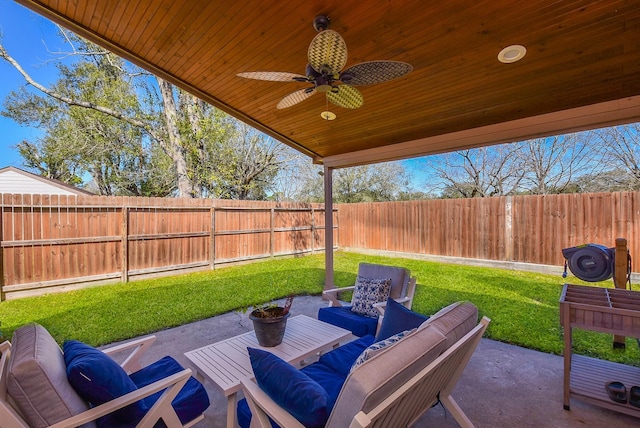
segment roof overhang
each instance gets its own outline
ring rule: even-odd
[[[263,0],[229,1],[130,0],[126,1],[17,0],[24,5],[204,99],[211,104],[326,165],[340,167],[426,155],[470,147],[515,141],[598,127],[640,121],[640,2],[621,0],[582,0],[486,1],[450,0],[439,2],[410,1],[359,2],[340,0],[267,2]],[[276,110],[277,101],[306,84],[246,80],[235,75],[244,71],[282,71],[304,74],[309,43],[316,33],[311,22],[317,14],[330,15],[332,29],[340,33],[348,45],[348,66],[369,60],[395,60],[410,63],[415,69],[407,76],[381,84],[359,87],[365,99],[362,108],[352,110],[329,106],[339,116],[333,121],[324,121],[319,114],[327,108],[327,101],[320,93],[290,108]],[[523,60],[505,65],[496,58],[505,45],[526,45],[527,53]]]

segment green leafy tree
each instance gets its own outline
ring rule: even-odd
[[[635,191],[640,190],[638,183],[633,176],[624,169],[620,168],[591,174],[585,174],[576,179],[572,185],[576,193],[610,192],[629,191]]]
[[[0,44],[0,56],[22,74],[27,83],[44,95],[35,94],[23,88],[10,94],[5,101],[2,114],[23,124],[42,128],[44,136],[35,142],[23,142],[17,145],[26,165],[44,174],[76,185],[86,173],[92,177],[92,188],[105,195],[168,196],[191,197],[266,198],[273,180],[286,159],[279,155],[282,146],[233,119],[194,96],[179,89],[162,79],[151,76],[103,49],[61,30],[71,47],[71,56],[77,60],[70,65],[58,64],[60,79],[52,87],[46,87],[33,80]]]
[[[69,64],[57,63],[59,78],[57,82],[48,88],[34,81],[0,45],[0,56],[11,64],[25,77],[26,81],[45,95],[34,94],[24,88],[11,92],[5,101],[3,115],[11,118],[22,124],[34,126],[42,130],[44,135],[34,142],[24,141],[16,146],[25,160],[25,165],[35,169],[43,175],[77,185],[83,175],[91,175],[93,189],[103,195],[163,196],[170,194],[175,188],[175,181],[167,178],[171,173],[164,153],[153,149],[140,119],[143,115],[136,95],[134,78],[139,75],[128,69],[124,61],[110,53],[72,35],[66,35],[79,61]]]
[[[399,200],[401,196],[405,196],[411,191],[409,187],[410,177],[408,173],[400,162],[383,163],[351,167],[333,170],[333,200],[337,203],[379,202]],[[307,168],[300,178],[303,182],[297,196],[298,200],[309,202],[324,202],[324,194],[322,172],[322,168],[317,166],[313,168]]]

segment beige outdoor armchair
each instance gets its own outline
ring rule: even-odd
[[[133,425],[137,427],[152,427],[161,419],[169,427],[189,427],[203,419],[203,412],[209,404],[208,397],[193,392],[196,380],[190,376],[192,371],[172,364],[167,357],[147,367],[141,367],[140,358],[155,340],[154,335],[103,350],[105,355],[129,354],[120,365],[124,371],[124,376],[144,375],[145,368],[154,367],[149,372],[155,373],[146,376],[145,382],[133,391],[96,406],[90,406],[69,383],[63,352],[47,331],[41,325],[31,324],[20,328],[14,335],[12,342],[6,341],[0,344],[0,422],[1,428],[68,427],[95,427],[98,418],[111,416],[115,412],[141,400],[149,404],[142,419]],[[193,397],[200,402],[187,411],[174,409],[173,402],[188,402]],[[155,401],[149,397],[155,394],[159,395]],[[162,374],[170,367],[173,373]],[[187,415],[188,420],[183,423],[180,419]]]
[[[441,332],[440,327],[425,328],[399,342],[360,366],[348,375],[324,428],[404,427],[412,425],[439,400],[450,413],[461,427],[468,428],[474,425],[450,395],[477,346],[490,321],[485,316],[478,324],[446,349],[446,342],[453,340],[460,327],[452,328],[447,339]],[[244,394],[252,414],[251,428],[271,428],[269,417],[283,428],[304,428],[301,423],[277,403],[249,377],[241,381]],[[446,326],[461,318],[457,315],[445,316],[441,320]],[[396,367],[403,367],[399,372]]]
[[[320,309],[318,313],[318,319],[351,331],[355,336],[375,335],[383,317],[386,301],[375,304],[379,317],[364,316],[351,310],[356,298],[354,294],[350,304],[339,300],[339,293],[355,290],[355,285],[353,286],[330,289],[323,292],[323,297],[329,300],[329,305]],[[409,270],[401,267],[364,263],[359,263],[358,276],[370,279],[391,279],[389,297],[404,305],[407,309],[411,309],[416,286],[416,278],[412,277]]]

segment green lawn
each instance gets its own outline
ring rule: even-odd
[[[269,301],[293,293],[300,295],[321,293],[324,280],[324,255],[314,255],[297,258],[278,259],[196,273],[93,288],[32,298],[0,302],[1,332],[8,338],[16,328],[28,322],[36,322],[44,325],[60,343],[67,339],[77,339],[97,346],[141,335]],[[407,267],[419,279],[413,309],[424,314],[431,314],[453,301],[468,300],[477,305],[481,314],[493,319],[486,334],[493,339],[549,353],[561,354],[563,345],[559,317],[559,298],[564,280],[559,276],[546,275],[489,268],[470,267],[414,260],[337,252],[335,256],[335,283],[339,286],[352,285],[355,280],[358,262],[363,261]],[[574,352],[629,364],[640,364],[640,354],[636,340],[627,339],[627,350],[613,350],[611,335],[576,330],[574,334]],[[598,285],[613,286],[609,281]]]

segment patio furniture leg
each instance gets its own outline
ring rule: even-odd
[[[446,409],[452,414],[454,418],[462,428],[475,428],[471,421],[462,410],[454,399],[449,395],[446,396],[441,398],[441,400]]]
[[[563,311],[564,321],[563,319],[564,336],[564,349],[563,353],[564,371],[563,398],[563,406],[564,410],[570,410],[570,378],[571,370],[572,348],[572,328],[570,322],[570,311],[568,307]]]
[[[238,399],[237,398],[237,393],[233,393],[227,397],[227,428],[238,428],[237,420],[236,415],[236,408]]]
[[[194,376],[198,381],[204,384],[204,383],[206,379],[202,373],[198,370],[196,370]]]

